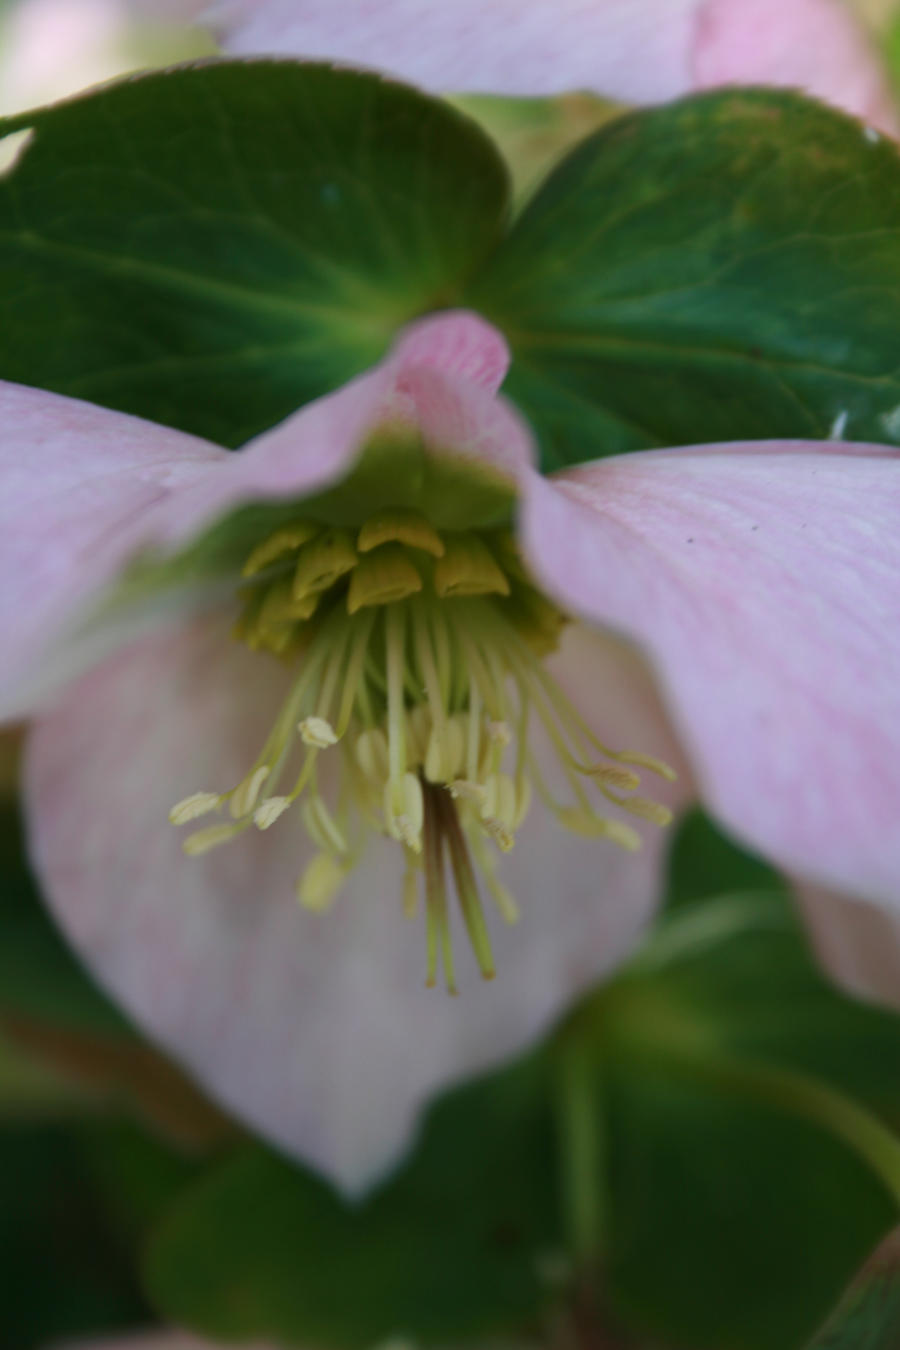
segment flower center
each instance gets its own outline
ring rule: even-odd
[[[185,852],[199,855],[249,829],[269,830],[295,806],[316,852],[296,884],[299,902],[315,912],[329,909],[373,828],[395,839],[406,857],[403,909],[411,918],[425,895],[428,985],[435,985],[440,961],[449,991],[456,989],[449,911],[454,895],[481,971],[489,979],[495,968],[480,895],[486,891],[508,923],[518,919],[517,904],[497,873],[500,856],[511,850],[536,794],[566,829],[636,850],[641,840],[635,828],[604,813],[604,803],[662,826],[672,818],[666,807],[637,793],[639,767],[671,780],[669,766],[639,752],[615,751],[602,744],[544,667],[543,659],[556,649],[566,617],[537,590],[523,566],[512,535],[507,530],[438,531],[419,513],[400,509],[378,512],[355,531],[302,520],[276,530],[251,551],[243,566],[242,611],[234,635],[253,649],[273,653],[296,668],[296,677],[258,756],[243,780],[227,791],[199,791],[174,806],[169,819],[178,826],[226,807],[230,818],[188,835]],[[550,745],[565,795],[561,798],[536,758],[532,728]],[[320,772],[331,756],[341,761],[337,775]]]

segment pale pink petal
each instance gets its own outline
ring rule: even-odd
[[[392,350],[391,358],[402,371],[409,368],[435,370],[446,377],[457,377],[496,394],[507,375],[511,359],[508,345],[503,335],[488,322],[472,311],[458,310],[444,312],[410,323],[399,335]]]
[[[897,914],[853,897],[819,887],[798,885],[796,893],[817,954],[825,969],[850,994],[900,1009],[900,918]]]
[[[0,412],[5,428],[0,454],[0,620],[8,637],[3,660],[0,718],[27,713],[69,678],[84,670],[145,619],[128,612],[114,624],[85,625],[100,595],[137,551],[151,546],[174,551],[230,511],[247,502],[302,497],[344,476],[377,426],[393,421],[421,425],[427,447],[492,464],[507,476],[530,456],[531,438],[515,414],[491,395],[508,365],[508,350],[498,331],[472,313],[450,312],[410,325],[381,364],[328,397],[317,400],[233,454],[164,427],[22,386],[0,384]]]
[[[326,397],[317,400],[253,440],[156,515],[157,541],[169,546],[184,542],[215,519],[246,502],[301,497],[333,483],[347,473],[374,429],[393,422],[421,427],[428,448],[491,464],[508,478],[531,459],[531,436],[512,409],[492,396],[505,375],[509,360],[508,347],[499,332],[476,314],[466,311],[449,311],[417,322],[402,331],[383,363]]]
[[[451,4],[436,4],[431,0],[301,0],[219,0],[200,14],[228,49],[242,54],[267,53],[336,59],[384,70],[436,91],[542,95],[573,89],[594,89],[624,101],[645,102],[683,93],[689,77],[692,37],[699,0],[456,0]]]
[[[715,84],[732,81],[799,86],[882,125],[894,125],[886,81],[853,16],[839,0],[455,0],[451,5],[422,0],[244,0],[215,0],[202,15],[229,49],[243,54],[268,53],[336,59],[384,70],[433,90],[539,96],[582,88],[625,103],[654,103]]]
[[[89,600],[97,595],[146,536],[146,520],[154,508],[226,457],[225,452],[187,435],[121,414],[24,386],[0,383],[0,589],[0,628],[4,634],[0,704],[0,719],[27,712],[67,670],[53,649]]]
[[[549,480],[526,476],[525,538],[531,563],[550,590],[578,613],[630,635],[651,654],[708,804],[739,836],[792,872],[896,908],[900,899],[900,551],[900,454],[883,448],[786,442],[638,453],[577,468]]]
[[[397,844],[373,836],[358,870],[327,916],[313,916],[296,906],[292,887],[308,856],[303,834],[287,817],[264,834],[252,831],[203,858],[186,859],[165,815],[174,801],[195,790],[229,788],[245,775],[271,722],[286,675],[283,667],[230,641],[226,622],[207,621],[146,642],[111,660],[81,682],[33,734],[26,774],[33,854],[51,904],[64,928],[105,987],[220,1100],[277,1144],[356,1191],[370,1183],[403,1151],[423,1103],[438,1089],[525,1047],[577,992],[609,970],[628,950],[657,900],[666,833],[646,826],[647,845],[637,854],[563,834],[555,820],[535,807],[513,853],[503,859],[500,875],[516,894],[523,918],[511,929],[489,914],[499,975],[484,984],[459,930],[456,939],[461,998],[425,988],[425,924],[401,918],[401,856]],[[611,642],[585,648],[572,633],[572,660],[582,681],[587,650],[602,734],[673,758],[676,754],[645,671],[632,653]]]
[[[886,75],[848,5],[840,0],[709,0],[700,10],[693,59],[693,81],[698,89],[728,84],[770,84],[796,87],[844,109],[894,135],[898,128],[897,111]]]
[[[22,0],[4,13],[0,54],[0,110],[5,114],[51,102],[134,68],[134,55],[129,49],[127,19],[122,0]]]

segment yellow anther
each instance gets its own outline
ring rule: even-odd
[[[316,609],[319,599],[319,593],[311,593],[298,598],[294,594],[291,582],[286,580],[273,585],[266,595],[259,614],[258,624],[262,630],[276,629],[288,624],[292,625],[310,618]]]
[[[293,622],[276,625],[264,626],[258,621],[245,639],[252,650],[266,649],[276,655],[283,656],[287,654],[294,643],[295,637],[295,628]]]
[[[285,796],[277,796],[266,799],[258,805],[254,813],[254,822],[259,829],[264,831],[271,827],[284,813],[292,803],[292,798]]]
[[[502,852],[507,853],[513,849],[515,840],[513,832],[501,821],[495,818],[484,818],[482,822],[483,827]]]
[[[457,533],[447,537],[444,555],[436,561],[434,569],[434,585],[437,595],[442,598],[496,594],[506,596],[510,592],[509,582],[488,548],[476,535]]]
[[[345,880],[345,870],[330,853],[319,853],[313,857],[298,882],[296,888],[297,899],[303,907],[315,913],[325,913],[330,909]]]
[[[308,746],[323,750],[335,745],[339,739],[330,722],[320,716],[308,716],[298,723],[297,729],[303,743]]]
[[[511,602],[510,618],[519,634],[537,656],[543,657],[557,650],[562,630],[568,622],[567,617],[551,602],[532,589],[522,589],[517,591]]]
[[[239,830],[240,826],[225,824],[217,824],[189,835],[182,843],[183,851],[190,856],[199,856],[232,839]]]
[[[509,530],[497,530],[490,535],[490,545],[504,571],[521,581],[529,581],[530,577],[522,560],[521,552],[514,534]]]
[[[560,808],[556,814],[564,827],[575,833],[588,838],[607,838],[629,851],[637,851],[641,844],[640,836],[632,827],[617,821],[599,816],[588,810],[578,807]]]
[[[253,770],[231,793],[229,805],[230,812],[233,818],[238,819],[254,811],[262,787],[271,772],[269,765],[262,765]]]
[[[677,773],[666,762],[647,754],[633,751],[618,752],[615,757],[618,762],[645,768],[661,777],[667,781],[674,782],[677,778]]]
[[[304,546],[298,558],[293,580],[293,595],[297,599],[326,590],[343,576],[354,568],[357,562],[357,556],[350,533],[342,529],[329,529]]]
[[[422,579],[414,564],[402,546],[398,544],[388,544],[362,558],[353,570],[347,596],[347,611],[352,615],[362,608],[396,602],[422,590]]]
[[[314,538],[320,531],[321,527],[310,522],[300,522],[277,530],[253,550],[247,559],[242,570],[244,577],[253,576],[291,552],[295,551]]]
[[[424,820],[424,801],[420,781],[414,774],[406,772],[398,783],[387,782],[384,791],[384,819],[389,833],[417,855],[422,850],[422,831]]]
[[[632,791],[640,784],[639,776],[628,770],[612,765],[599,765],[586,767],[584,773],[600,784],[628,792]]]
[[[218,809],[223,799],[220,794],[209,792],[196,792],[180,801],[170,809],[168,819],[174,825],[182,825]]]
[[[309,836],[324,852],[338,855],[348,853],[348,845],[344,835],[322,798],[317,794],[303,803],[301,810],[303,822]]]
[[[386,543],[394,542],[412,547],[440,558],[446,549],[438,533],[423,516],[412,510],[394,509],[378,513],[369,519],[360,530],[357,541],[358,552],[366,553]]]
[[[661,827],[669,826],[673,819],[673,813],[668,807],[655,801],[639,796],[627,798],[615,798],[616,803],[631,814]]]

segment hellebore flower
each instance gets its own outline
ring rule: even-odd
[[[376,67],[433,90],[535,96],[583,89],[629,104],[653,103],[725,83],[796,86],[892,132],[898,127],[888,83],[863,32],[842,0],[455,0],[452,5],[433,4],[431,0],[345,0],[338,6],[331,0],[214,0],[197,14],[197,3],[183,6],[186,15],[207,23],[228,51],[336,59]]]
[[[668,782],[681,759],[632,640],[651,656],[705,800],[739,834],[795,874],[891,905],[900,879],[900,761],[898,453],[885,447],[792,442],[633,453],[544,478],[535,471],[530,431],[498,393],[509,359],[502,337],[473,313],[448,313],[411,325],[382,364],[232,454],[163,428],[34,390],[5,385],[0,522],[5,714],[41,707],[25,772],[34,859],[59,919],[100,980],[218,1096],[280,1144],[355,1189],[372,1180],[402,1147],[417,1109],[435,1087],[522,1047],[583,987],[625,954],[659,895],[663,824],[686,790]],[[500,977],[451,1002],[423,989],[424,977],[456,986],[453,928],[465,928],[482,974]],[[511,932],[485,918],[481,899],[522,923]],[[186,833],[186,859],[165,813]]]

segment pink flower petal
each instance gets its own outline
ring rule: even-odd
[[[461,998],[425,988],[425,923],[400,916],[402,851],[392,842],[373,836],[362,862],[329,914],[317,917],[298,908],[292,887],[308,856],[304,833],[285,820],[264,834],[252,831],[205,857],[186,859],[165,815],[174,801],[197,789],[225,790],[244,777],[271,723],[286,677],[284,666],[230,642],[225,621],[206,621],[139,644],[87,676],[33,734],[26,774],[34,858],[57,916],[83,957],[114,996],[221,1101],[279,1145],[356,1191],[370,1183],[403,1151],[423,1102],[449,1082],[507,1057],[530,1042],[584,985],[597,979],[626,953],[657,900],[665,833],[647,826],[647,846],[637,854],[567,835],[535,806],[513,854],[503,859],[500,875],[517,896],[523,919],[512,929],[492,920],[499,977],[486,985],[457,933]],[[583,680],[587,656],[606,736],[668,756],[676,754],[644,668],[628,649],[572,635],[569,662]]]
[[[525,529],[529,559],[550,590],[580,614],[633,636],[653,658],[708,803],[736,833],[789,870],[896,908],[900,894],[900,542],[900,455],[880,447],[783,443],[648,452],[597,462],[547,480],[528,477]]]
[[[710,0],[700,10],[693,59],[693,79],[698,89],[728,84],[770,84],[796,87],[844,109],[895,136],[898,129],[897,111],[885,73],[846,3],[836,0]]]
[[[0,628],[4,631],[0,718],[23,714],[68,672],[52,648],[92,597],[105,586],[141,541],[148,512],[226,456],[224,451],[176,431],[32,388],[0,382],[0,483]]]
[[[498,331],[476,314],[466,311],[447,311],[412,324],[403,330],[383,362],[326,397],[317,400],[251,441],[158,513],[155,521],[156,539],[170,546],[185,541],[216,519],[246,502],[301,497],[337,481],[347,473],[376,427],[393,422],[421,427],[427,448],[491,464],[508,478],[531,459],[531,436],[515,412],[492,396],[504,377],[510,360],[507,345]]]
[[[797,889],[797,896],[817,954],[826,971],[850,994],[900,1009],[900,917],[896,914],[858,899],[819,887],[800,885]]]
[[[0,620],[7,634],[0,699],[0,717],[21,716],[111,648],[136,620],[130,615],[87,636],[80,631],[87,612],[126,562],[148,545],[174,549],[235,508],[250,501],[301,497],[344,476],[376,426],[392,420],[420,424],[431,448],[494,464],[507,476],[530,456],[531,438],[515,414],[491,395],[508,366],[508,349],[499,333],[475,314],[451,312],[410,325],[381,364],[324,399],[317,400],[233,454],[175,431],[30,388],[0,383],[0,412],[6,428],[0,454]]]
[[[712,85],[734,81],[799,86],[886,127],[894,124],[887,83],[854,19],[840,0],[456,0],[450,5],[423,0],[235,0],[215,0],[202,15],[230,50],[242,53],[271,53],[333,59],[380,68],[430,89],[518,95],[544,95],[582,88],[625,103],[653,103]]]

